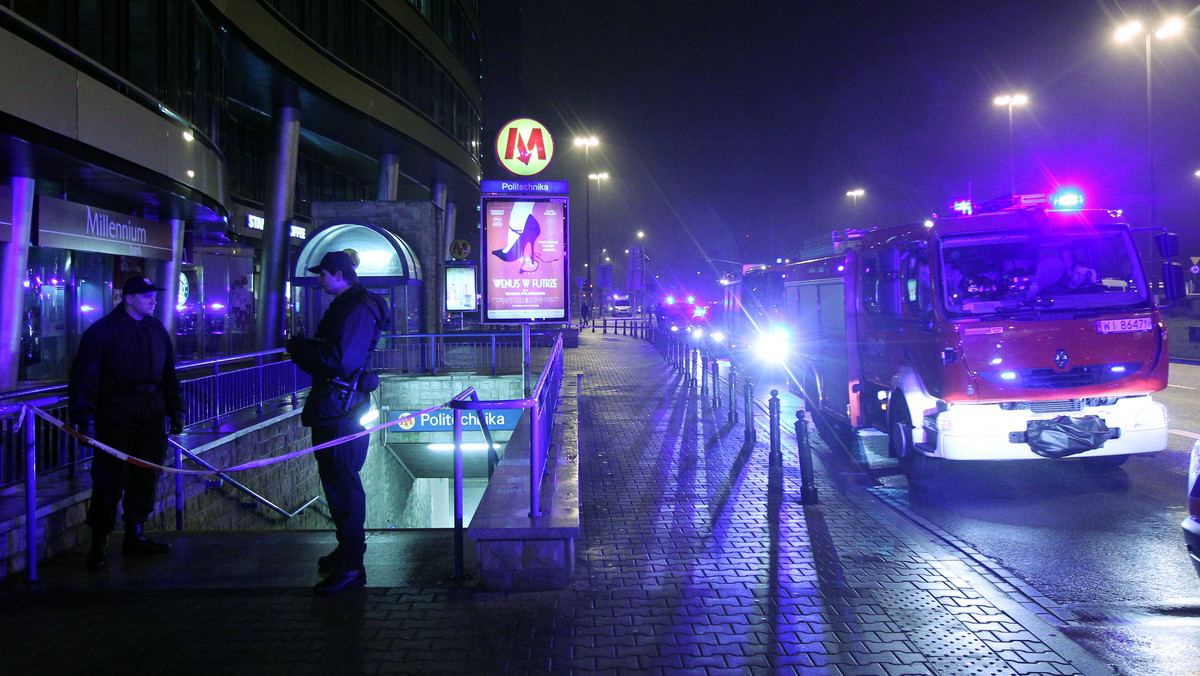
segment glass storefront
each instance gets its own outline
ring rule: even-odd
[[[44,247],[30,246],[26,276],[21,282],[25,290],[20,346],[18,380],[27,383],[66,380],[78,344],[79,336],[100,317],[112,311],[120,299],[115,283],[135,274],[148,274],[153,277],[158,266],[138,258]]]
[[[254,264],[252,258],[211,253],[199,253],[195,264],[184,265],[181,273],[179,297],[175,305],[178,316],[176,347],[179,361],[187,361],[232,355],[258,351],[253,317],[254,303]]]

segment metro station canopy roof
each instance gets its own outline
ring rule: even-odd
[[[423,280],[420,265],[412,249],[397,235],[374,225],[358,223],[342,223],[328,226],[310,236],[308,242],[299,254],[293,276],[297,281],[316,278],[307,268],[316,266],[327,252],[352,249],[358,253],[360,263],[356,271],[360,278],[388,277],[415,280]]]

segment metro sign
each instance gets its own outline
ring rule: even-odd
[[[533,119],[521,118],[507,123],[498,134],[496,140],[496,155],[503,166],[512,173],[523,176],[532,176],[544,170],[552,159],[554,146],[551,134],[543,125]]]

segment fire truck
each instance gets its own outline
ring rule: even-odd
[[[726,296],[731,316],[758,317],[751,329],[764,337],[786,332],[789,388],[841,429],[875,428],[889,435],[889,448],[911,480],[934,476],[948,461],[1077,457],[1097,468],[1117,467],[1133,453],[1160,451],[1168,445],[1166,409],[1149,395],[1166,387],[1168,374],[1167,331],[1159,316],[1158,297],[1170,302],[1183,294],[1182,269],[1170,258],[1178,253],[1178,237],[1162,232],[1153,238],[1164,261],[1157,288],[1146,273],[1135,245],[1135,232],[1118,211],[1082,208],[1079,196],[1070,201],[1061,196],[1011,196],[968,214],[894,227],[835,233],[832,242],[798,262],[747,270],[737,292]]]

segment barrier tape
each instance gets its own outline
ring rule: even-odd
[[[38,408],[26,405],[22,407],[22,417],[25,410],[32,411],[36,415],[82,443],[104,452],[132,465],[173,474],[190,475],[211,475],[249,470],[281,462],[337,445],[416,418],[421,415],[446,407],[446,402],[401,417],[328,442],[282,455],[253,461],[223,469],[192,470],[161,465],[131,456],[83,434],[74,429],[64,422]]]

